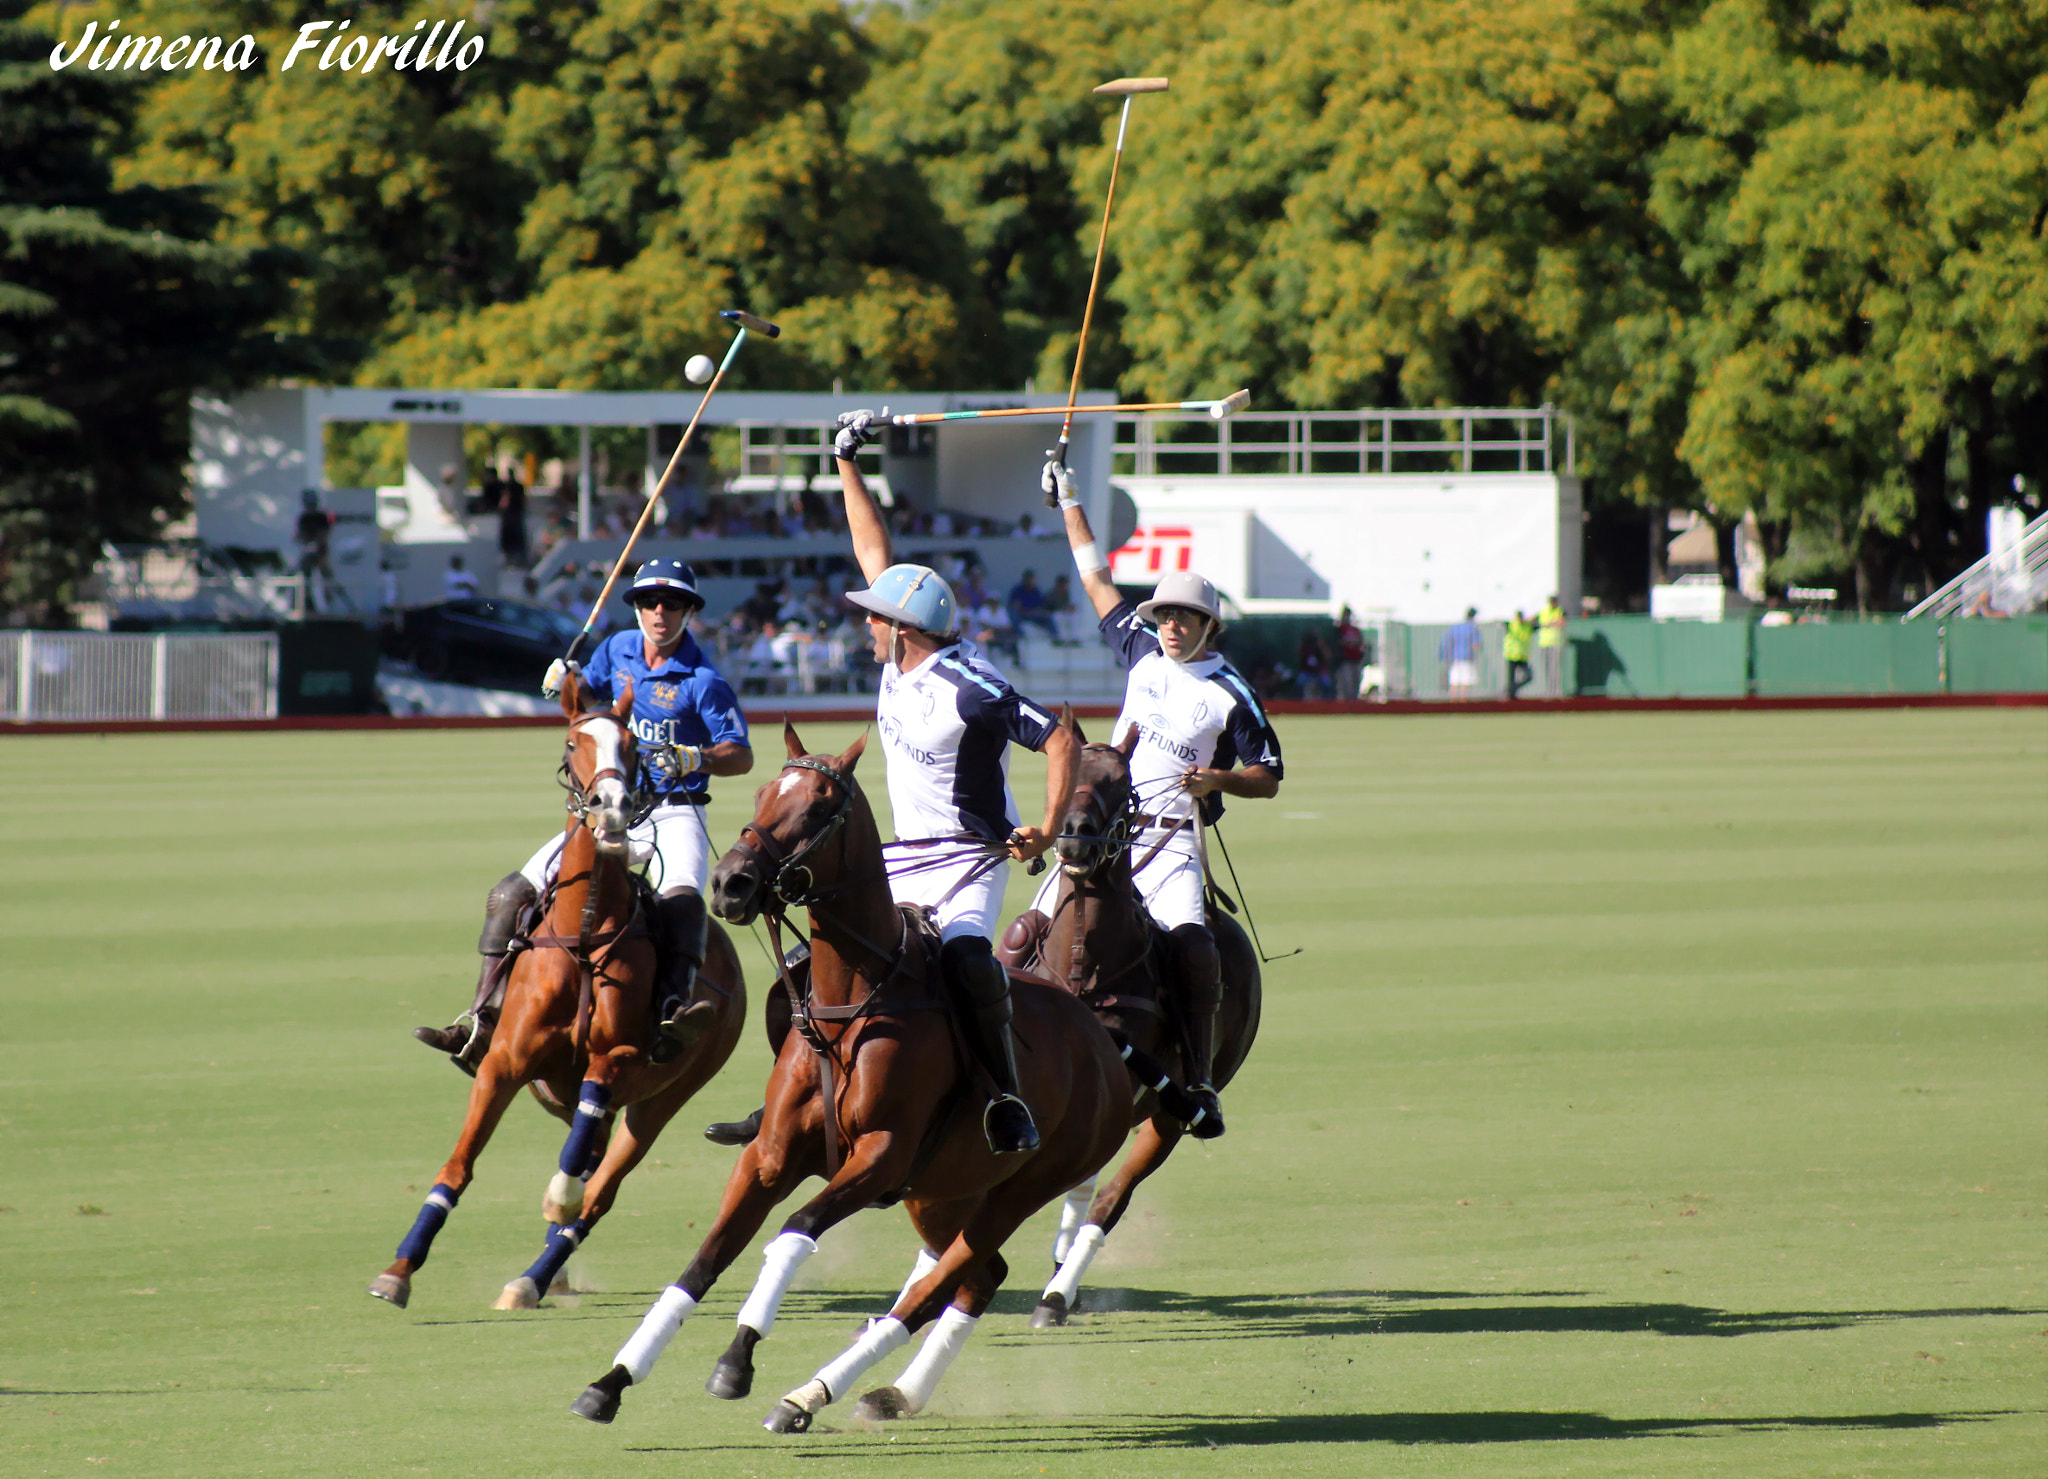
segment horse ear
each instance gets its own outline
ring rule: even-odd
[[[565,717],[572,721],[578,717],[581,711],[582,686],[577,673],[572,669],[565,678],[560,695],[560,704]]]
[[[801,758],[807,753],[791,721],[785,715],[784,736],[787,756],[792,759]]]
[[[1076,743],[1084,745],[1088,742],[1070,702],[1062,706],[1062,721],[1065,728],[1069,731]]]
[[[1119,751],[1124,757],[1128,761],[1134,753],[1142,731],[1139,726],[1133,724],[1117,747]]]
[[[865,727],[846,753],[839,758],[838,768],[850,775],[864,752],[868,738],[868,731]]]
[[[633,704],[634,690],[632,679],[628,676],[622,679],[620,696],[611,709],[614,716],[623,720],[629,715]]]

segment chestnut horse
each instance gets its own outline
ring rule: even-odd
[[[897,1385],[868,1395],[868,1415],[893,1418],[920,1410],[1007,1274],[999,1249],[1025,1219],[1106,1164],[1127,1132],[1128,1078],[1109,1035],[1080,1001],[1046,983],[1012,983],[1019,1088],[1042,1134],[1037,1151],[999,1157],[989,1150],[979,1113],[987,1091],[959,1038],[939,975],[936,936],[893,903],[874,817],[853,774],[867,736],[840,756],[809,755],[786,724],[787,765],[757,793],[757,814],[713,872],[711,899],[717,914],[736,925],[795,906],[809,909],[810,982],[766,1087],[762,1130],[739,1156],[714,1225],[687,1269],[662,1295],[603,1376],[571,1408],[592,1421],[612,1422],[626,1387],[645,1381],[662,1350],[778,1204],[807,1176],[824,1175],[828,1185],[787,1220],[765,1250],[763,1272],[739,1313],[736,1336],[707,1383],[712,1395],[734,1400],[751,1391],[754,1347],[766,1336],[795,1274],[827,1230],[866,1207],[902,1201],[926,1248],[902,1293],[844,1354],[780,1401],[765,1423],[772,1432],[802,1431],[867,1370],[936,1316],[937,1326]]]
[[[637,740],[626,722],[633,701],[630,681],[613,707],[581,711],[582,688],[572,674],[560,700],[569,724],[564,760],[570,821],[556,879],[539,903],[540,923],[512,963],[498,1026],[475,1075],[463,1130],[395,1260],[367,1292],[404,1308],[413,1277],[472,1176],[476,1161],[521,1085],[572,1128],[542,1202],[549,1228],[542,1255],[526,1273],[507,1284],[496,1308],[533,1308],[574,1250],[612,1207],[619,1188],[671,1118],[724,1064],[739,1039],[747,1010],[738,956],[721,928],[711,925],[700,980],[713,989],[716,1013],[702,1039],[672,1062],[655,1065],[645,1051],[654,1027],[655,949],[643,916],[643,888],[628,870],[628,832],[638,770]]]
[[[1162,1000],[1158,932],[1134,889],[1130,840],[1134,808],[1129,759],[1141,732],[1134,725],[1121,745],[1085,744],[1056,849],[1062,871],[1051,918],[1028,912],[1010,925],[999,954],[1006,965],[1058,980],[1096,1011],[1126,1056],[1137,1093],[1130,1120],[1138,1126],[1136,1144],[1114,1177],[1097,1193],[1092,1178],[1069,1191],[1053,1256],[1057,1269],[1032,1316],[1033,1328],[1064,1324],[1090,1260],[1127,1209],[1137,1186],[1161,1167],[1183,1136],[1191,1103],[1179,1092],[1186,1079],[1181,1035],[1170,1003]],[[1222,997],[1216,1023],[1211,1080],[1219,1090],[1230,1082],[1251,1050],[1262,1014],[1262,981],[1257,953],[1239,925],[1211,906],[1206,913],[1222,959]]]

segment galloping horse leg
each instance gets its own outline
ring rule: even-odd
[[[480,1066],[472,1088],[463,1130],[410,1230],[397,1249],[397,1259],[369,1285],[368,1293],[403,1308],[409,1301],[411,1277],[427,1260],[433,1241],[472,1178],[474,1165],[520,1085],[503,1058],[489,1054]]]
[[[1034,1330],[1064,1325],[1076,1301],[1080,1284],[1094,1256],[1127,1208],[1138,1185],[1163,1164],[1186,1131],[1181,1123],[1163,1114],[1156,1114],[1140,1126],[1134,1147],[1108,1185],[1098,1193],[1064,1260],[1043,1293],[1030,1321]]]
[[[938,1382],[964,1346],[1001,1278],[989,1278],[985,1271],[976,1271],[963,1281],[903,1373],[894,1384],[871,1390],[856,1405],[855,1416],[883,1422],[915,1414],[924,1408]],[[929,1251],[929,1245],[949,1246],[983,1200],[979,1195],[944,1204],[923,1203],[910,1208],[912,1222],[926,1242],[910,1278],[892,1306],[892,1312],[911,1308],[912,1290],[937,1268],[940,1259]]]
[[[571,1412],[603,1424],[614,1420],[625,1388],[646,1380],[667,1344],[719,1277],[748,1245],[771,1209],[782,1201],[812,1168],[806,1162],[786,1157],[784,1137],[762,1136],[743,1149],[728,1182],[718,1216],[689,1267],[663,1293],[615,1358],[614,1365],[572,1404]]]
[[[576,1109],[558,1161],[558,1169],[544,1193],[542,1208],[545,1221],[562,1227],[573,1223],[582,1211],[585,1198],[585,1179],[603,1159],[612,1092],[610,1084],[593,1077],[581,1083]]]
[[[1086,1220],[1095,1198],[1097,1178],[1091,1177],[1068,1191],[1063,1201],[1060,1222],[1053,1246],[1052,1255],[1055,1273],[1070,1251],[1074,1237]]]
[[[739,1312],[735,1337],[707,1381],[708,1393],[730,1401],[751,1393],[754,1347],[769,1334],[780,1305],[800,1266],[816,1249],[818,1236],[873,1202],[876,1197],[898,1185],[909,1173],[915,1145],[887,1131],[874,1131],[856,1142],[832,1183],[785,1221],[783,1231],[764,1249],[764,1266],[757,1283]]]
[[[605,1145],[603,1160],[586,1186],[582,1213],[572,1223],[548,1227],[542,1253],[529,1269],[506,1285],[492,1308],[503,1310],[535,1309],[567,1262],[611,1208],[625,1176],[640,1163],[680,1104],[659,1107],[645,1101],[629,1107]]]

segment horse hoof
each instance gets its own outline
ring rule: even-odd
[[[1065,1296],[1057,1292],[1051,1292],[1042,1297],[1031,1318],[1030,1325],[1032,1329],[1044,1329],[1064,1326],[1068,1322],[1069,1308]]]
[[[737,1400],[750,1395],[753,1377],[752,1369],[721,1360],[716,1366],[706,1384],[706,1391],[714,1397],[726,1400]]]
[[[783,1399],[769,1414],[763,1425],[770,1432],[781,1434],[806,1432],[812,1424],[812,1414],[787,1399]]]
[[[493,1306],[497,1310],[530,1310],[537,1309],[541,1296],[534,1280],[526,1276],[520,1276],[506,1285]]]
[[[373,1297],[384,1300],[400,1308],[405,1308],[409,1301],[409,1280],[387,1273],[378,1276],[368,1288],[367,1293]]]
[[[584,1183],[559,1171],[551,1179],[544,1194],[542,1209],[544,1220],[558,1226],[566,1226],[574,1222],[584,1209]]]
[[[856,1417],[871,1421],[892,1421],[916,1414],[905,1396],[897,1386],[887,1386],[871,1391],[860,1399],[853,1411]]]
[[[615,1419],[620,1406],[620,1396],[593,1383],[572,1404],[570,1410],[573,1414],[600,1424],[609,1424]]]

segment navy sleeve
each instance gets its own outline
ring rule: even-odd
[[[750,746],[748,726],[740,704],[727,682],[717,670],[708,666],[699,669],[697,688],[697,706],[708,733],[707,745],[730,742]]]
[[[1040,749],[1059,721],[1043,708],[1022,696],[998,677],[984,670],[979,671],[954,659],[942,657],[933,660],[945,663],[967,679],[959,684],[959,713],[967,727],[997,734],[1034,751]]]
[[[599,643],[582,670],[581,679],[586,692],[587,706],[594,706],[594,701],[601,700],[608,704],[616,698],[613,688],[615,680],[616,659],[615,646],[619,636],[615,635]]]
[[[1226,664],[1211,679],[1234,700],[1212,759],[1213,768],[1228,769],[1257,764],[1269,769],[1278,778],[1285,778],[1280,743],[1250,687],[1237,672]],[[1201,800],[1205,822],[1214,823],[1225,810],[1221,793],[1213,793]]]
[[[1113,651],[1117,653],[1127,669],[1143,658],[1161,650],[1156,634],[1139,619],[1135,604],[1128,600],[1123,600],[1099,621],[1099,630]]]

